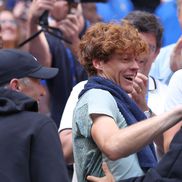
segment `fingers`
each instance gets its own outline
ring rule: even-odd
[[[107,165],[106,162],[103,162],[102,164],[102,168],[105,174],[105,178],[102,179],[104,179],[108,182],[115,182],[115,180]]]
[[[99,180],[99,178],[97,177],[91,176],[87,176],[87,180],[91,182],[98,182]]]
[[[146,100],[147,89],[148,81],[148,77],[147,77],[141,73],[138,73],[134,81],[133,86],[133,90],[130,96],[131,96],[134,101],[135,101],[142,111],[145,111],[147,107],[148,108]]]
[[[106,162],[103,162],[102,164],[102,168],[104,172],[104,173],[107,177],[108,174],[112,174],[111,173],[108,167]]]
[[[80,29],[78,20],[76,16],[77,15],[68,15],[67,18],[61,21],[57,24],[58,28],[60,29],[63,34],[64,38],[68,40],[73,43],[76,42],[77,42],[77,40],[79,37]]]
[[[71,33],[71,35],[77,33],[75,34],[79,34],[79,29],[78,24],[79,24],[77,19],[76,16],[72,15],[69,15],[69,17],[59,22],[58,25],[60,29],[63,33],[67,34]]]
[[[79,30],[77,26],[72,23],[68,20],[63,20],[58,26],[61,31],[63,34],[64,38],[68,40],[73,43],[75,41],[73,40],[79,37]]]
[[[103,162],[102,166],[103,172],[104,170],[105,176],[103,177],[97,177],[91,176],[87,176],[87,180],[91,182],[115,182],[114,178],[111,173],[106,163],[107,162]]]
[[[142,93],[140,92],[146,93],[147,89],[148,79],[149,78],[144,75],[140,73],[139,72],[135,78],[133,86],[135,91],[138,93]]]
[[[53,0],[34,0],[31,5],[30,10],[31,15],[36,17],[40,17],[45,10],[51,11],[53,8],[54,3]]]
[[[134,82],[133,85],[133,92],[131,93],[136,92],[138,94],[139,94],[143,91],[142,86],[141,87],[138,83]]]

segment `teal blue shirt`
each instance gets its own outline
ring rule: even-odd
[[[111,171],[114,176],[116,181],[123,179],[126,179],[131,177],[140,176],[144,174],[142,170],[139,165],[138,159],[136,154],[129,155],[128,157],[122,158],[118,160],[112,161],[107,158],[99,149],[92,138],[91,134],[92,120],[90,116],[92,114],[96,114],[107,115],[113,118],[119,128],[123,128],[127,126],[126,122],[123,116],[118,109],[117,104],[112,95],[107,91],[99,89],[91,89],[84,94],[79,100],[74,111],[73,122],[73,129],[72,127],[73,135],[73,144],[74,158],[76,166],[76,171],[79,182],[86,182],[86,175],[103,176],[103,172],[101,168],[102,162],[106,161]]]

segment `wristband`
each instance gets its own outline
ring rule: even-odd
[[[149,107],[149,110],[145,111],[144,112],[145,116],[148,118],[152,117],[153,113],[151,109]]]

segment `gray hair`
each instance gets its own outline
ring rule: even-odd
[[[26,77],[18,79],[20,82],[22,84],[26,86],[30,83],[30,81],[29,77]],[[4,88],[8,89],[9,87],[9,83],[11,82],[6,82],[8,83],[5,83],[1,85],[0,84],[0,88]]]

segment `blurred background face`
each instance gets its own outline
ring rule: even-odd
[[[8,11],[2,11],[0,14],[0,18],[1,32],[2,38],[4,42],[17,42],[18,38],[18,28],[15,18],[14,18],[12,13]]]
[[[90,23],[93,24],[97,22],[102,21],[101,15],[100,17],[97,13],[96,4],[94,3],[82,3],[83,10],[83,14],[86,19],[89,20]]]
[[[139,72],[140,72],[145,75],[148,76],[151,66],[159,52],[159,51],[156,46],[156,40],[155,36],[151,33],[140,33],[140,37],[141,36],[143,40],[145,40],[149,47],[149,55],[148,53],[146,60],[143,62],[144,63],[140,65]]]
[[[54,7],[52,11],[51,10],[51,15],[55,20],[60,21],[64,19],[65,18],[66,18],[67,13],[68,15],[69,7],[67,1],[63,0],[58,0],[54,3]]]

